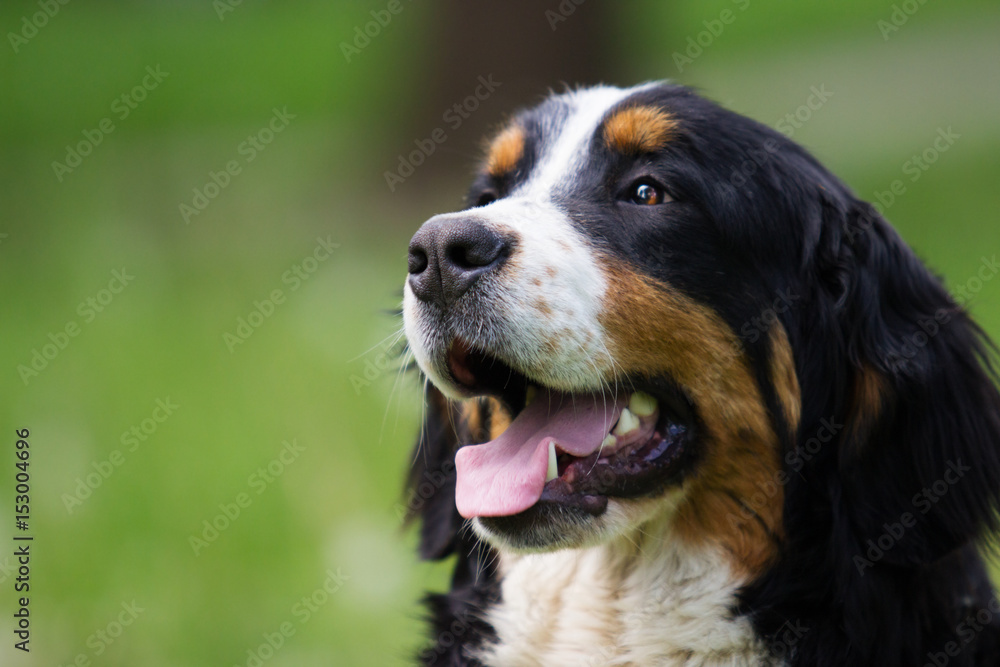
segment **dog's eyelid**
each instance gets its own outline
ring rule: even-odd
[[[639,205],[662,205],[675,201],[675,198],[669,190],[656,178],[650,175],[644,175],[631,179],[628,184],[619,194],[618,198],[619,200]],[[637,201],[637,196],[642,199],[648,199],[649,193],[640,191],[640,187],[645,190],[651,188],[655,191],[654,195],[655,201],[651,202],[645,201]]]
[[[476,195],[472,202],[472,206],[476,208],[488,205],[501,197],[498,192],[492,189],[487,189]]]

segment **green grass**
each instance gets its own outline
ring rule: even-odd
[[[181,10],[152,5],[69,4],[19,53],[0,57],[4,96],[0,108],[1,283],[3,296],[0,422],[9,436],[14,428],[31,428],[33,492],[33,652],[25,657],[2,645],[3,664],[68,664],[80,653],[96,658],[87,639],[134,599],[145,611],[94,663],[102,665],[235,665],[287,620],[297,631],[266,665],[400,665],[420,641],[419,591],[445,585],[447,568],[415,563],[412,534],[402,532],[395,509],[420,411],[416,378],[382,370],[368,387],[352,384],[401,324],[395,316],[408,238],[422,219],[453,206],[464,185],[461,173],[433,189],[404,188],[390,197],[381,175],[411,138],[398,136],[400,103],[413,103],[422,82],[419,69],[430,49],[428,13],[413,3],[349,66],[337,47],[379,2],[346,9],[319,3],[285,6],[246,2],[220,23],[208,3]],[[866,198],[900,176],[903,161],[926,146],[937,124],[962,121],[969,132],[893,206],[888,215],[928,262],[955,284],[972,275],[982,255],[1000,251],[996,225],[999,140],[986,102],[999,93],[979,62],[951,62],[976,78],[942,82],[968,101],[956,110],[929,99],[917,121],[893,123],[907,112],[851,59],[832,64],[828,54],[882,47],[869,42],[873,9],[824,33],[822,15],[784,5],[758,8],[692,70],[692,80],[765,122],[800,102],[811,72],[823,72],[845,92],[817,114],[799,136]],[[111,101],[141,80],[144,66],[159,64],[171,75],[61,183],[50,164],[108,113]],[[188,225],[177,208],[238,153],[238,144],[267,123],[273,108],[286,106],[299,116]],[[121,435],[153,414],[156,399],[168,398],[181,406],[70,514],[61,497],[122,445]],[[934,44],[944,55],[975,51],[941,6],[928,5],[900,37],[897,54],[924,53],[920,44]],[[25,387],[16,369],[72,319],[81,332]],[[188,539],[242,491],[253,501],[215,541],[195,556]],[[287,298],[232,354],[222,337],[276,288]],[[84,322],[77,305],[106,287],[112,271],[124,267],[136,277],[92,322]],[[258,496],[247,478],[277,456],[285,439],[296,439],[306,450]],[[313,251],[320,236],[340,245],[298,290],[283,282],[281,275]],[[330,568],[348,579],[304,624],[292,606],[322,585]],[[993,336],[1000,334],[1000,283],[988,283],[971,307]],[[633,45],[633,59],[654,52],[661,59],[636,75],[662,71],[673,49],[652,34]],[[34,2],[0,9],[0,24],[11,29]],[[685,27],[713,13],[692,2],[681,4]],[[918,100],[921,81],[900,68],[901,93]],[[963,2],[953,13],[960,27],[978,5]],[[806,53],[793,69],[775,66],[790,53]],[[917,22],[923,14],[946,23],[933,30]],[[0,608],[13,611],[7,578]],[[11,497],[10,475],[3,474],[0,497]],[[775,39],[766,38],[769,15],[778,19]]]

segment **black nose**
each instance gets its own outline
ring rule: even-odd
[[[474,219],[457,219],[439,216],[431,219],[422,225],[410,241],[408,264],[410,287],[419,299],[446,307],[457,300],[483,275],[499,267],[509,255],[511,243],[499,234]]]

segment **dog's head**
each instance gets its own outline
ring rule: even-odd
[[[793,142],[764,126],[721,108],[680,86],[653,84],[630,89],[599,87],[558,95],[515,117],[494,139],[469,195],[469,208],[429,219],[411,239],[404,303],[405,330],[414,358],[430,382],[428,418],[414,475],[417,509],[424,513],[424,554],[437,557],[451,550],[464,516],[491,545],[519,550],[550,550],[609,541],[655,519],[670,522],[677,539],[721,545],[741,570],[759,573],[799,531],[843,522],[848,534],[829,537],[861,544],[912,507],[912,496],[945,476],[949,466],[975,464],[954,492],[937,499],[889,559],[933,559],[990,525],[996,497],[1000,416],[978,329],[881,217]]]

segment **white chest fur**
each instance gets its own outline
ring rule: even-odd
[[[505,556],[502,561],[502,602],[488,613],[488,620],[498,633],[499,641],[479,657],[491,667],[600,667],[609,666],[650,667],[776,666],[782,664],[755,635],[749,622],[730,613],[739,582],[726,561],[708,547],[694,549],[673,540],[664,532],[642,534],[641,543],[626,539],[617,544],[536,555]]]

